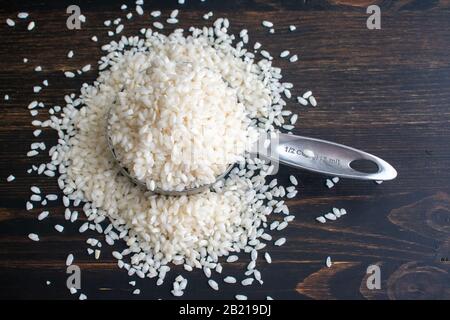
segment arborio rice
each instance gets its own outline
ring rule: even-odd
[[[242,149],[249,132],[258,128],[267,132],[276,132],[275,123],[284,123],[281,111],[285,103],[280,95],[284,90],[279,69],[271,66],[271,62],[265,59],[255,62],[253,53],[247,52],[240,43],[234,48],[231,43],[234,37],[227,34],[223,19],[218,19],[212,28],[190,29],[191,35],[185,37],[180,29],[168,36],[147,30],[144,39],[122,37],[120,42],[112,42],[102,48],[108,53],[101,61],[99,77],[93,85],[84,84],[79,98],[66,96],[67,104],[61,117],[51,116],[51,126],[60,134],[59,144],[51,149],[52,163],[60,166],[58,184],[69,199],[77,203],[85,201],[83,209],[90,222],[83,227],[104,233],[108,244],[113,245],[116,240],[123,239],[129,248],[115,254],[119,266],[141,277],[158,277],[157,285],[162,283],[171,263],[185,265],[185,270],[205,267],[213,269],[218,265],[219,258],[240,251],[251,252],[265,248],[265,240],[272,238],[265,232],[268,217],[276,206],[280,215],[289,213],[287,206],[279,199],[286,191],[274,181],[269,185],[271,166],[260,159],[251,159],[249,155],[235,159],[236,152],[228,152],[233,144],[238,144],[238,151]],[[126,112],[126,105],[131,111],[129,117],[139,118],[146,106],[156,102],[143,100],[162,96],[157,90],[150,92],[153,80],[164,89],[170,82],[183,81],[192,75],[201,87],[213,86],[207,90],[218,89],[213,98],[224,99],[225,110],[218,110],[219,106],[199,92],[195,102],[200,102],[206,113],[192,115],[193,119],[208,115],[216,129],[205,128],[213,135],[202,140],[209,152],[216,148],[222,153],[211,161],[203,159],[197,164],[198,170],[188,169],[187,181],[174,173],[171,180],[166,175],[154,176],[154,172],[146,172],[140,164],[133,163],[133,159],[143,158],[159,170],[166,171],[164,162],[169,163],[169,169],[179,172],[185,164],[182,160],[186,151],[182,149],[171,150],[164,140],[170,137],[163,129],[181,119],[171,117],[171,112],[197,112],[195,104],[184,110],[177,110],[177,104],[168,99],[180,99],[185,92],[175,92],[162,103],[167,104],[170,114],[157,116],[161,122],[150,123],[145,134],[152,135],[148,147],[136,133],[128,120],[114,128],[114,143],[132,156],[120,156],[140,177],[153,179],[158,178],[163,185],[189,184],[199,175],[206,181],[222,170],[226,164],[235,160],[240,160],[226,180],[217,182],[212,189],[198,195],[173,197],[154,195],[137,187],[121,174],[108,149],[105,131],[107,114],[111,106],[118,101],[118,113]],[[181,79],[174,77],[186,61],[191,62],[198,75],[186,71]],[[196,133],[185,131],[176,133],[176,139],[188,139]],[[99,226],[105,215],[111,224],[104,229]],[[262,282],[254,264],[248,274],[258,274],[257,280]],[[151,154],[134,155],[151,146]],[[216,119],[206,108],[212,108],[222,119]],[[148,78],[144,77],[146,66],[153,67]],[[141,83],[148,85],[147,92],[139,92]],[[157,80],[162,76],[168,79]]]
[[[123,62],[122,77],[126,82],[118,81],[124,88],[118,93],[116,102],[111,108],[109,122],[109,135],[120,163],[129,170],[132,176],[144,182],[151,191],[156,187],[165,190],[183,190],[213,183],[219,175],[225,171],[229,165],[241,160],[245,150],[255,139],[249,141],[249,137],[256,137],[256,130],[248,130],[250,120],[243,104],[238,102],[235,89],[228,86],[215,66],[215,61],[219,58],[214,49],[205,47],[202,43],[188,42],[183,44],[168,42],[153,47],[150,52],[131,54],[126,56]],[[193,62],[183,62],[186,58]],[[194,55],[201,58],[195,60]]]

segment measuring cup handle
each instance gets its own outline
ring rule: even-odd
[[[398,173],[389,163],[378,157],[360,150],[332,142],[313,138],[284,134],[278,134],[278,142],[275,147],[272,141],[272,148],[275,148],[275,156],[270,157],[272,161],[277,160],[282,163],[293,167],[321,173],[332,176],[364,180],[373,180],[382,181],[395,179]],[[350,164],[357,160],[367,160],[376,164],[379,170],[374,173],[370,173],[358,171],[352,168]]]

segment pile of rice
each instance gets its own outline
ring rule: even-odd
[[[184,265],[184,269],[203,268],[209,278],[212,268],[221,273],[220,257],[243,251],[251,254],[251,261],[245,274],[262,283],[261,275],[256,268],[257,250],[263,249],[272,239],[269,230],[268,216],[273,213],[282,215],[269,229],[283,230],[293,218],[282,198],[288,193],[295,196],[295,187],[278,186],[275,179],[267,181],[275,166],[243,153],[248,141],[255,138],[257,129],[267,133],[276,132],[290,112],[281,110],[286,103],[280,95],[292,84],[281,84],[280,69],[272,67],[270,59],[255,60],[255,54],[243,48],[243,42],[233,45],[234,36],[227,33],[228,20],[219,18],[211,28],[190,29],[190,35],[184,36],[180,29],[167,36],[146,29],[145,38],[131,37],[102,46],[106,53],[100,62],[100,73],[93,85],[83,84],[79,98],[66,96],[67,105],[60,117],[51,116],[51,127],[59,132],[59,144],[51,148],[52,165],[59,167],[58,182],[66,197],[78,205],[81,201],[88,220],[80,229],[80,233],[90,229],[104,234],[106,242],[111,245],[122,239],[129,246],[124,251],[114,253],[119,266],[140,277],[158,278],[158,286],[163,282],[171,264]],[[111,109],[111,137],[121,161],[137,176],[151,185],[174,188],[194,185],[199,182],[211,182],[229,163],[238,162],[227,179],[218,182],[208,191],[192,196],[171,197],[152,194],[136,186],[123,176],[108,149],[105,126]],[[205,153],[187,161],[183,158],[199,146]],[[274,243],[281,246],[286,239],[280,238]],[[179,287],[173,294],[182,295]],[[245,284],[251,284],[253,280],[244,279]],[[111,222],[105,228],[104,220]]]

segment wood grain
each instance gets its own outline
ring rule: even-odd
[[[282,183],[288,183],[289,174],[295,174],[301,182],[299,196],[287,202],[297,219],[281,234],[289,239],[284,247],[267,246],[274,263],[259,262],[265,285],[244,288],[223,284],[219,293],[212,293],[201,272],[192,273],[184,299],[229,299],[239,292],[253,299],[263,299],[268,295],[278,299],[449,299],[450,235],[450,125],[450,1],[371,1],[367,0],[311,1],[284,0],[194,1],[187,0],[180,13],[180,27],[205,25],[202,14],[212,10],[216,17],[225,16],[231,20],[233,33],[244,27],[248,29],[252,43],[258,41],[275,56],[286,49],[300,56],[297,64],[275,57],[274,65],[282,68],[285,80],[294,83],[296,96],[311,88],[320,103],[317,108],[305,108],[292,101],[287,107],[300,115],[295,133],[330,140],[360,148],[383,157],[397,168],[400,176],[395,181],[379,185],[358,181],[342,180],[332,190],[325,187],[325,177],[283,167],[277,178]],[[31,100],[38,99],[47,105],[64,104],[64,94],[77,93],[82,83],[96,79],[96,69],[74,79],[65,78],[62,71],[78,69],[89,63],[94,67],[101,56],[100,44],[110,40],[102,21],[126,15],[119,8],[123,1],[82,1],[80,7],[87,20],[80,31],[67,30],[65,8],[74,1],[0,1],[0,97],[8,93],[10,101],[1,100],[0,135],[0,298],[21,298],[67,299],[72,298],[65,286],[65,257],[71,251],[82,270],[82,287],[90,299],[141,299],[170,298],[171,280],[182,271],[177,267],[163,286],[155,290],[155,281],[136,279],[143,294],[134,297],[127,274],[118,269],[107,245],[98,262],[86,253],[86,236],[76,232],[84,219],[72,225],[64,222],[61,201],[50,204],[50,217],[39,223],[36,218],[40,208],[27,213],[25,206],[32,185],[40,185],[45,193],[59,193],[55,180],[25,173],[32,164],[46,162],[48,158],[43,154],[32,159],[25,157],[32,141],[44,141],[49,145],[55,144],[56,133],[45,129],[41,137],[33,138],[30,114],[26,107]],[[166,19],[170,10],[178,7],[175,0],[145,3],[146,16],[126,21],[124,35],[135,35],[149,20],[148,11],[161,8]],[[382,30],[367,30],[365,8],[370,4],[380,5],[382,13]],[[365,285],[366,269],[371,264],[381,265],[382,290],[368,290]],[[17,26],[10,29],[4,22],[7,17],[15,17],[18,11],[28,11],[37,25],[33,32],[26,31],[26,23],[16,18]],[[314,218],[329,211],[332,207],[346,208],[349,213],[337,221],[321,225]],[[224,273],[240,277],[248,260],[243,259],[239,263],[224,267]],[[261,25],[262,19],[275,22],[276,34],[271,36]],[[46,78],[51,85],[38,94],[32,94],[32,87],[40,83]],[[42,240],[37,244],[26,239],[29,232],[38,232]],[[66,226],[61,235],[53,229],[57,222]],[[325,266],[326,256],[331,256],[334,263],[330,269]],[[18,178],[10,184],[4,180],[12,173]],[[99,36],[99,44],[89,40],[93,34]],[[66,57],[68,50],[75,50],[72,60]],[[46,111],[42,110],[37,118],[46,119]],[[39,64],[44,70],[39,73],[32,70]],[[288,31],[291,24],[298,26],[295,32]],[[30,60],[26,65],[22,61],[24,56]],[[46,279],[52,281],[51,287],[45,284]]]

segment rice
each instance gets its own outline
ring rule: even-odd
[[[111,142],[121,165],[128,169],[132,175],[153,189],[153,181],[158,188],[165,190],[181,190],[213,183],[220,174],[231,164],[238,161],[245,150],[252,133],[247,130],[249,123],[244,105],[236,99],[235,91],[226,84],[220,74],[195,63],[167,63],[179,54],[182,60],[181,50],[194,49],[190,46],[162,47],[162,53],[136,54],[129,63],[138,65],[139,70],[149,70],[142,75],[141,71],[134,72],[129,76],[136,79],[119,93],[117,103],[113,105],[109,122]],[[192,85],[198,93],[194,95],[185,90]],[[152,93],[144,88],[154,87]],[[208,150],[199,147],[208,145]],[[187,125],[183,125],[183,120],[187,121]]]
[[[123,31],[124,27],[124,26],[125,25],[121,24],[117,26],[115,32],[117,34],[121,33]]]
[[[329,179],[326,179],[326,185],[329,189],[330,188],[334,187],[334,183]]]
[[[324,215],[325,218],[329,220],[335,221],[337,218],[333,213],[328,213]]]
[[[164,27],[162,23],[158,22],[154,22],[153,25],[155,28],[159,29],[163,29]]]
[[[208,279],[208,284],[212,289],[217,291],[218,289],[219,291],[218,283],[215,281],[211,279],[209,281]]]
[[[236,278],[231,276],[226,276],[228,277],[225,277],[223,281],[226,283],[233,284],[237,282]]]
[[[15,176],[13,175],[9,175],[6,180],[7,182],[11,182],[15,180]]]
[[[289,178],[291,183],[295,186],[299,185],[298,184],[298,182],[295,176],[291,175],[290,176]]]
[[[41,192],[40,188],[36,186],[31,186],[30,190],[34,193],[36,194],[40,194]]]
[[[66,259],[66,266],[68,266],[72,265],[74,258],[73,254],[69,254]]]
[[[153,17],[159,17],[161,15],[161,11],[153,11],[149,14]]]
[[[228,257],[226,261],[229,263],[232,263],[237,261],[238,260],[238,256],[234,255],[232,255]]]
[[[262,20],[262,25],[267,28],[269,28],[273,27],[273,23],[269,21],[264,20],[263,22]]]
[[[312,95],[312,91],[308,91],[306,92],[301,96],[305,99],[307,99]]]
[[[9,18],[6,19],[6,24],[11,27],[14,27],[15,25],[15,21]]]
[[[212,27],[202,29],[190,28],[190,36],[177,31],[168,36],[146,29],[145,40],[135,37],[132,41],[125,37],[102,46],[105,55],[100,61],[98,79],[91,85],[83,84],[79,98],[73,94],[65,97],[66,105],[58,116],[53,115],[49,122],[34,121],[33,126],[49,126],[58,131],[58,144],[49,151],[55,170],[41,169],[59,174],[58,185],[64,192],[65,219],[69,220],[76,214],[69,208],[70,204],[84,202],[82,210],[88,221],[83,223],[79,229],[80,233],[91,230],[103,233],[106,244],[113,245],[120,240],[124,241],[127,249],[112,254],[122,268],[131,276],[156,278],[158,286],[162,285],[171,265],[183,265],[185,270],[202,269],[208,277],[212,270],[223,272],[219,260],[225,256],[228,263],[239,260],[234,253],[243,252],[251,255],[247,278],[240,283],[251,285],[255,279],[262,283],[260,271],[256,270],[257,250],[263,249],[272,237],[263,231],[269,223],[268,216],[276,210],[288,216],[288,207],[278,199],[286,196],[286,190],[267,174],[274,169],[265,160],[252,158],[246,152],[249,142],[256,140],[258,130],[268,133],[276,133],[291,113],[282,113],[285,102],[281,94],[290,95],[291,85],[281,85],[281,69],[272,67],[270,54],[260,61],[240,48],[232,45],[233,37],[227,33],[229,19],[217,19]],[[195,195],[175,197],[155,195],[136,186],[121,174],[108,149],[105,127],[111,105],[110,137],[120,162],[136,176],[145,180],[148,187],[179,188],[212,181],[231,163],[237,163],[227,178],[215,184],[211,189]],[[93,238],[86,241],[91,247],[87,253],[99,258],[101,242]],[[181,295],[188,280],[174,283],[173,295]],[[190,150],[198,146],[202,152],[194,154],[192,160]],[[211,279],[207,282],[213,289],[218,288],[218,283]],[[280,246],[287,241],[281,237],[274,244]],[[283,221],[276,226],[286,227],[288,221]],[[100,222],[109,221],[108,227],[102,227]],[[74,73],[66,71],[65,76],[74,77]],[[266,193],[274,200],[264,201]],[[63,227],[58,225],[54,227],[62,233]],[[236,294],[237,299],[247,297]]]
[[[28,24],[27,29],[29,31],[33,30],[35,26],[35,22],[33,21],[32,21]]]
[[[280,53],[280,57],[283,58],[287,57],[290,53],[290,52],[289,50],[285,50]]]
[[[326,265],[329,269],[332,265],[331,257],[329,255],[326,260]]]
[[[48,194],[47,196],[46,194],[46,199],[50,201],[54,201],[58,199],[58,196],[55,194]]]
[[[277,246],[281,246],[285,244],[286,242],[286,238],[282,238],[278,239],[277,241],[275,241],[274,245]]]
[[[40,213],[38,217],[38,220],[41,221],[48,217],[49,213],[49,211],[44,211]]]
[[[294,55],[290,57],[289,60],[290,62],[294,62],[298,61],[298,55]]]
[[[33,241],[38,241],[40,240],[38,235],[33,233],[30,233],[28,236],[29,239]]]
[[[39,202],[41,201],[41,196],[34,194],[30,197],[30,201]]]

